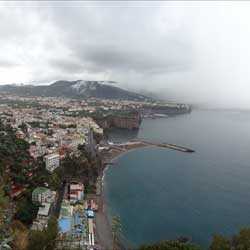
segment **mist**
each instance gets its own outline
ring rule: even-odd
[[[250,2],[244,2],[139,2],[113,2],[18,2],[0,2],[0,33],[0,84],[23,83],[41,84],[61,79],[70,80],[82,79],[87,80],[110,80],[118,82],[117,86],[137,91],[143,91],[156,94],[168,100],[225,108],[250,108],[250,75],[248,64],[250,56]]]

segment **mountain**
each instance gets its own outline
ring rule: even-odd
[[[113,86],[109,85],[115,83],[111,81],[85,81],[81,80],[73,81],[66,81],[63,80],[54,82],[50,85],[4,85],[0,86],[0,93],[4,93],[22,96],[34,96],[57,97],[68,97],[72,98],[85,97],[93,97],[107,99],[139,100],[141,101],[150,99],[148,97]]]

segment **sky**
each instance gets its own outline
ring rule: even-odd
[[[0,84],[20,83],[29,84],[47,84],[57,80],[108,80],[117,82],[116,86],[132,90],[149,93],[155,93],[169,100],[222,107],[250,108],[250,72],[249,68],[250,48],[250,2],[227,1],[193,1],[162,1],[158,2],[154,1],[134,1],[76,2],[72,1],[68,2],[34,2],[0,2]]]

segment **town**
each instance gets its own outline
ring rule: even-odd
[[[10,217],[23,223],[32,232],[42,232],[50,227],[50,221],[53,217],[57,222],[59,230],[54,240],[57,249],[74,249],[78,247],[82,249],[104,249],[112,247],[111,242],[107,243],[103,238],[98,226],[102,223],[101,217],[103,212],[102,203],[102,173],[106,165],[111,163],[113,157],[127,150],[140,147],[149,146],[145,143],[133,142],[125,145],[121,144],[116,146],[105,137],[105,130],[113,128],[127,129],[131,130],[138,129],[143,117],[153,117],[152,107],[158,107],[159,103],[151,103],[139,101],[116,100],[92,98],[84,99],[41,97],[26,97],[1,94],[0,99],[0,111],[1,133],[4,137],[10,130],[15,136],[16,144],[24,145],[24,153],[17,158],[21,165],[18,169],[15,162],[2,169],[9,191],[11,201]],[[190,108],[182,104],[165,104],[163,108],[181,110]],[[100,214],[96,220],[94,216]],[[110,231],[108,236],[112,238]]]

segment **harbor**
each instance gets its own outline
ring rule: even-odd
[[[112,160],[114,159],[122,154],[123,154],[132,150],[136,150],[136,149],[148,147],[152,146],[161,147],[178,151],[186,153],[193,153],[196,151],[192,149],[185,147],[167,143],[160,143],[143,140],[139,139],[135,139],[127,142],[121,143],[117,143],[109,142],[103,147],[102,148],[101,152],[103,160],[104,165],[115,165],[114,161]]]

